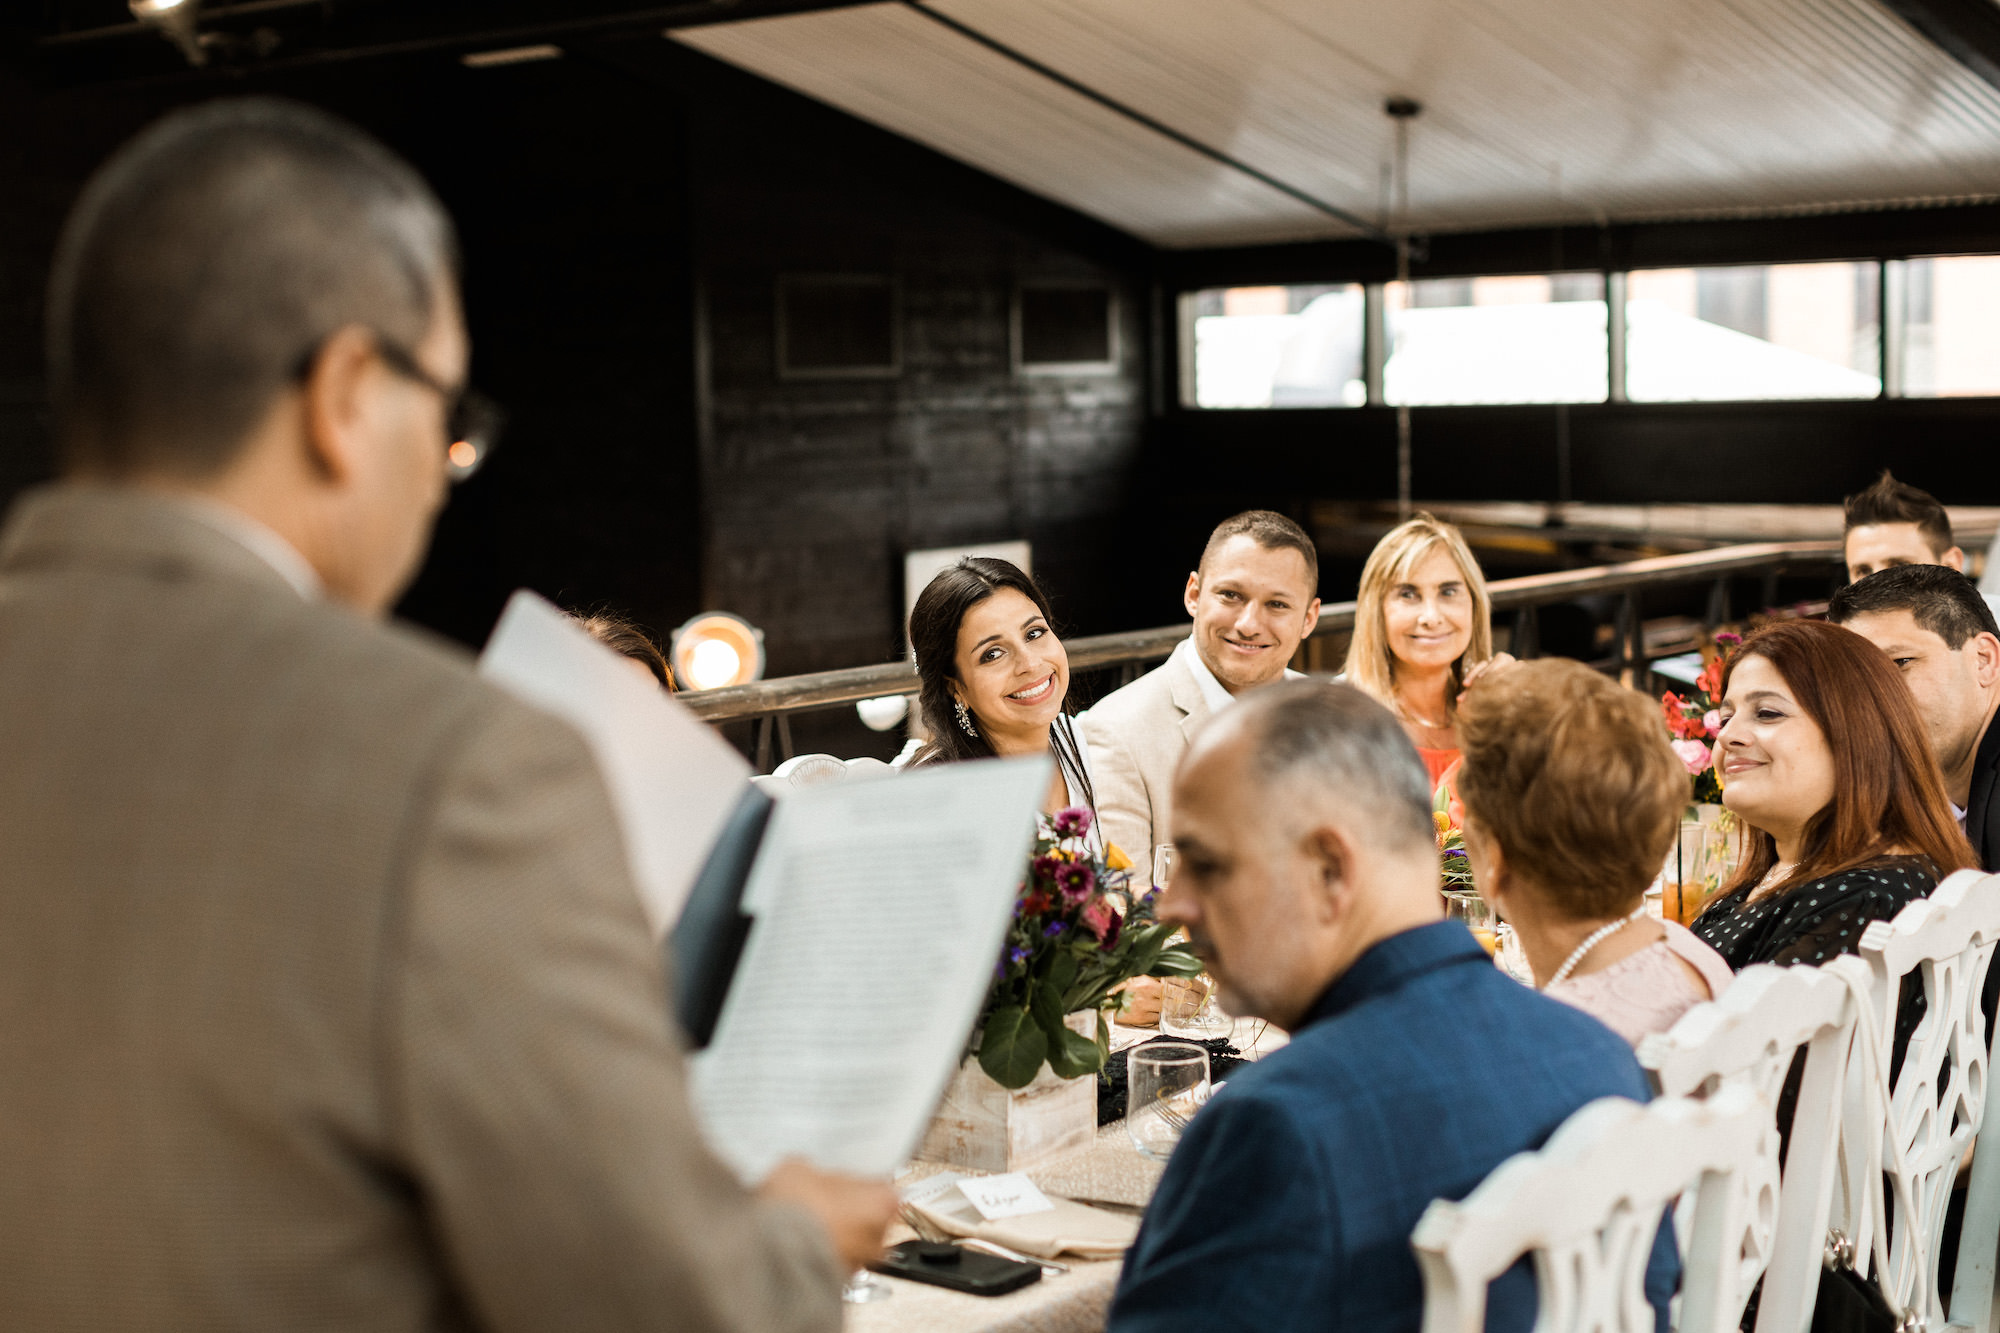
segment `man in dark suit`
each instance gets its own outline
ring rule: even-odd
[[[1193,1120],[1173,1154],[1123,1271],[1109,1319],[1111,1333],[1178,1330],[1417,1330],[1423,1290],[1408,1238],[1434,1198],[1462,1199],[1511,1154],[1539,1147],[1570,1114],[1600,1096],[1648,1099],[1648,1086],[1627,1044],[1593,1018],[1505,977],[1461,923],[1442,920],[1427,773],[1398,722],[1381,704],[1346,686],[1288,681],[1251,693],[1198,734],[1176,780],[1173,832],[1181,863],[1158,911],[1181,925],[1217,980],[1229,1012],[1266,1018],[1292,1033],[1289,1045],[1233,1076]],[[1492,1285],[1487,1328],[1526,1331],[1536,1311],[1532,1270],[1522,1262]],[[1662,1331],[1678,1269],[1667,1227],[1656,1238],[1646,1284]]]
[[[1990,607],[1973,582],[1955,569],[1936,564],[1906,564],[1887,567],[1839,590],[1830,601],[1829,619],[1863,636],[1885,652],[1903,674],[1912,691],[1943,772],[1947,794],[1984,870],[2000,870],[2000,729],[1992,724],[2000,705],[2000,629]]]
[[[467,366],[449,219],[410,169],[350,126],[293,103],[214,102],[160,122],[94,176],[66,226],[51,282],[49,363],[65,480],[20,501],[0,538],[0,1328],[21,1330],[838,1329],[840,1276],[877,1248],[895,1202],[888,1188],[787,1164],[749,1192],[701,1143],[660,973],[606,792],[580,736],[480,681],[463,653],[381,619],[420,559],[447,485],[447,452],[477,448],[456,426]]]

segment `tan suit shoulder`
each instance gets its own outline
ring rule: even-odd
[[[0,1328],[564,1328],[831,1329],[838,1326],[837,1276],[828,1244],[804,1215],[757,1205],[704,1150],[693,1125],[657,953],[644,927],[606,792],[578,735],[480,681],[463,651],[302,598],[246,549],[157,501],[88,493],[43,496],[12,517],[0,544],[0,818],[0,1120],[38,1152],[10,1156],[0,1204]]]
[[[1090,749],[1093,785],[1106,838],[1129,853],[1141,875],[1149,878],[1154,847],[1171,839],[1171,783],[1192,731],[1208,714],[1193,676],[1175,657],[1106,697],[1083,716],[1082,725]]]

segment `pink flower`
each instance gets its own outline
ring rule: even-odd
[[[1086,836],[1092,824],[1092,811],[1087,807],[1067,807],[1056,814],[1053,821],[1055,832],[1061,838],[1081,837]]]
[[[1720,719],[1718,710],[1712,709],[1704,714],[1702,721],[1708,737],[1716,737],[1719,733]]]
[[[1697,775],[1707,770],[1712,762],[1711,752],[1708,746],[1697,740],[1674,740],[1669,744],[1690,774]]]
[[[1101,898],[1088,903],[1080,913],[1082,922],[1099,940],[1103,948],[1109,949],[1115,946],[1122,926],[1122,916]]]

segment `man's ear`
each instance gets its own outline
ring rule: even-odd
[[[1964,553],[1961,547],[1954,545],[1942,554],[1939,558],[1939,564],[1964,573],[1965,560]]]
[[[1982,688],[1991,689],[2000,679],[2000,638],[1982,631],[1971,639],[1975,650],[1975,667],[1976,679]]]
[[[1321,823],[1306,834],[1304,849],[1313,869],[1307,908],[1322,921],[1330,921],[1346,914],[1350,909],[1356,861],[1356,846],[1346,830],[1333,823]]]
[[[1200,591],[1200,571],[1190,572],[1184,591],[1184,607],[1191,618],[1195,615],[1198,598]]]
[[[302,386],[303,443],[307,465],[319,478],[339,486],[352,477],[361,465],[360,449],[366,411],[366,393],[373,375],[379,371],[374,335],[359,325],[349,325],[328,336],[315,355]]]
[[[1307,605],[1305,612],[1302,639],[1311,637],[1317,624],[1320,615],[1321,603],[1319,597],[1313,597]]]

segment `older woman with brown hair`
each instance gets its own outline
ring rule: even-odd
[[[1466,698],[1458,718],[1463,757],[1457,780],[1467,851],[1481,895],[1513,926],[1539,989],[1591,1014],[1634,1045],[1648,1032],[1666,1030],[1686,1010],[1721,993],[1732,973],[1722,957],[1679,924],[1646,917],[1643,898],[1672,841],[1689,794],[1687,775],[1660,726],[1657,706],[1576,661],[1548,659],[1521,664],[1491,678]]]
[[[1692,929],[1738,969],[1754,963],[1818,963],[1855,950],[1867,922],[1893,917],[1905,904],[1928,894],[1945,874],[1977,863],[1951,811],[1940,770],[1908,687],[1881,650],[1849,630],[1823,622],[1793,620],[1758,630],[1737,649],[1725,669],[1716,749],[1725,805],[1749,826],[1745,856],[1734,879],[1697,919]],[[1904,1033],[1923,1009],[1920,1002],[1901,1006]]]

